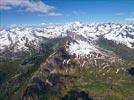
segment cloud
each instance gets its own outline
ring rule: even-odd
[[[50,6],[46,4],[40,0],[35,1],[37,0],[0,0],[0,10],[8,10],[13,9],[17,7],[21,8],[28,12],[35,12],[51,15],[51,16],[62,15],[59,13],[54,12],[55,8],[56,9],[54,6]]]
[[[12,28],[18,26],[16,24],[12,24],[8,27]]]
[[[52,12],[47,14],[50,16],[62,16],[64,14]]]
[[[48,25],[45,23],[40,23],[42,24],[38,24],[41,25]]]
[[[123,13],[116,13],[117,16],[119,16],[123,15]]]
[[[11,9],[11,7],[7,6],[0,6],[0,9],[7,10]]]
[[[48,13],[47,16],[63,16],[63,14],[61,13],[50,12],[52,13]],[[44,14],[38,14],[39,17],[43,17],[47,15]]]
[[[76,11],[71,12],[75,15],[79,15],[80,14]]]
[[[134,17],[128,17],[130,18],[125,18],[126,21],[134,21]]]

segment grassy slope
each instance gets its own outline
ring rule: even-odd
[[[110,68],[105,69],[99,68],[91,68],[83,70],[83,72],[77,72],[72,75],[77,76],[77,79],[74,80],[65,84],[65,86],[59,85],[57,85],[50,90],[46,95],[43,95],[43,99],[46,98],[49,100],[58,100],[65,95],[70,91],[72,90],[81,91],[85,91],[95,100],[133,100],[134,98],[134,85],[133,87],[134,81],[134,77],[130,76],[127,72],[125,72],[122,70],[118,71],[120,72],[116,74],[116,68],[120,68],[119,69],[123,67],[126,69],[130,66],[133,66],[134,62],[130,62],[122,66],[114,66]],[[1,93],[0,98],[0,100],[5,100],[7,99],[3,97]],[[20,86],[17,90],[19,90],[23,87],[25,87],[24,84],[28,82],[24,81],[24,83],[21,88]],[[108,72],[106,71],[110,69],[110,71]],[[111,77],[111,79],[108,78]]]
[[[131,76],[126,72],[120,70],[117,74],[115,73],[116,71],[114,67],[112,67],[110,72],[105,72],[109,69],[105,69],[100,72],[99,70],[101,69],[97,68],[92,68],[84,70],[82,73],[75,73],[74,75],[78,77],[77,79],[72,82],[66,84],[66,86],[59,86],[53,87],[53,88],[47,95],[48,100],[58,100],[65,95],[70,91],[72,90],[81,91],[86,91],[92,98],[93,96],[93,100],[133,100],[134,98],[134,85],[133,87],[134,81],[134,77]],[[116,66],[117,68],[124,67],[128,67],[125,65],[123,66]],[[105,75],[102,74],[105,73]],[[111,77],[111,79],[108,78]]]

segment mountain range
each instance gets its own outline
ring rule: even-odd
[[[7,28],[0,28],[0,93],[0,99],[7,100],[133,100],[134,98],[134,86],[133,88],[134,80],[134,28],[134,24],[125,24],[109,23],[87,24],[79,22],[74,22],[61,25],[31,26],[24,27],[18,26]]]

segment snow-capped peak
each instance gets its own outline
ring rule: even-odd
[[[80,54],[80,55],[89,53],[90,52],[94,50],[96,50],[94,45],[97,40],[101,37],[103,36],[105,39],[114,41],[116,43],[120,43],[125,45],[130,48],[134,48],[133,46],[134,42],[134,24],[113,24],[108,23],[100,24],[83,24],[79,22],[71,22],[73,23],[69,23],[62,25],[49,26],[35,27],[14,27],[7,29],[9,30],[3,29],[1,29],[0,32],[0,51],[2,51],[6,49],[7,48],[14,47],[15,51],[19,50],[20,52],[23,48],[23,50],[28,50],[28,47],[25,45],[28,44],[34,46],[37,48],[38,48],[40,42],[44,40],[42,39],[49,38],[56,38],[69,36],[74,40],[78,42],[76,43],[71,43],[70,46],[70,52],[78,52],[75,54]],[[82,49],[78,50],[79,48],[80,48]],[[77,51],[75,51],[76,49],[77,49]]]

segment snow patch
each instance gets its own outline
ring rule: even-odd
[[[68,49],[67,50],[69,53],[73,55],[74,54],[76,54],[77,58],[79,56],[84,56],[88,55],[92,52],[98,52],[98,51],[95,47],[95,46],[85,41],[78,40],[80,41],[76,40],[78,41],[74,43],[72,42],[71,42]]]

